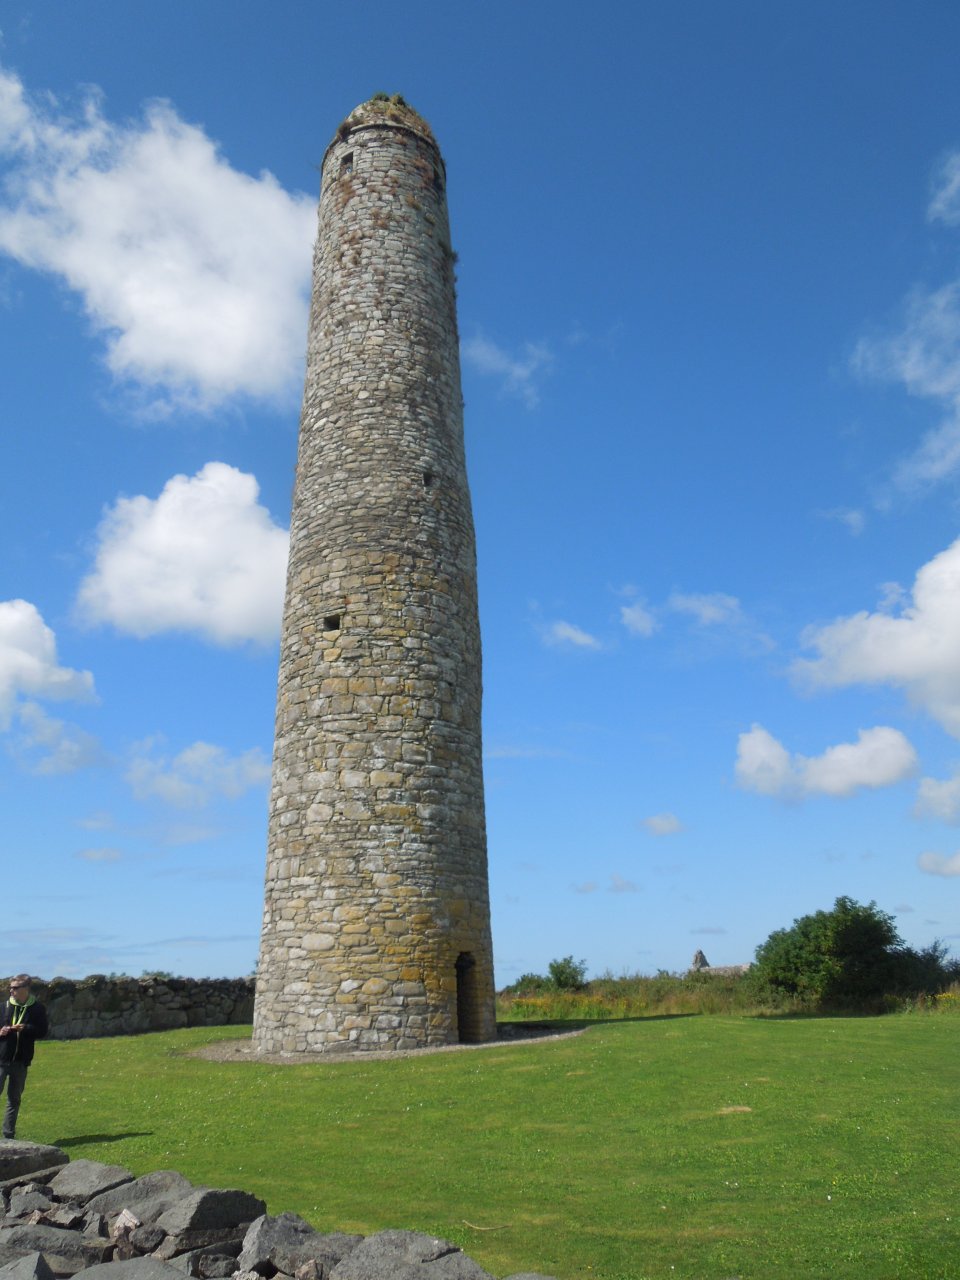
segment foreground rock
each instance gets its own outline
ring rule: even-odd
[[[11,1180],[42,1171],[55,1172],[58,1167],[68,1163],[70,1157],[61,1149],[56,1147],[14,1140],[3,1140],[0,1144],[0,1186]]]
[[[244,1191],[195,1186],[176,1171],[159,1171],[135,1179],[129,1170],[88,1160],[72,1162],[60,1148],[8,1141],[0,1145],[0,1280],[60,1280],[82,1274],[85,1280],[221,1280],[449,1280],[494,1280],[489,1274],[451,1242],[412,1231],[388,1230],[369,1236],[319,1232],[294,1213],[267,1216],[264,1201]],[[552,1280],[526,1273],[511,1280]]]

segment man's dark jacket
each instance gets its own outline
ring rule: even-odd
[[[8,1066],[15,1062],[28,1067],[33,1060],[35,1040],[44,1038],[48,1031],[48,1023],[45,1009],[41,1003],[36,1000],[27,1006],[20,1024],[21,1030],[0,1038],[0,1066]],[[7,1000],[3,1013],[2,1025],[12,1025],[15,1016],[20,1007]]]

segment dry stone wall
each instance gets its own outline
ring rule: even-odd
[[[413,1231],[387,1229],[369,1237],[339,1232],[319,1232],[293,1212],[268,1217],[264,1201],[245,1191],[195,1186],[177,1171],[161,1170],[136,1177],[125,1167],[81,1159],[72,1162],[60,1147],[7,1140],[0,1145],[0,1280],[52,1280],[81,1275],[91,1280],[215,1280],[232,1276],[232,1280],[493,1280],[491,1275],[450,1241]],[[526,1272],[510,1280],[551,1280]]]
[[[184,1027],[247,1024],[253,1019],[254,979],[116,978],[93,975],[77,981],[58,977],[35,989],[47,1009],[51,1039],[72,1039],[167,1030]]]
[[[481,667],[473,522],[465,469],[454,281],[443,162],[428,126],[402,103],[371,100],[348,116],[324,158],[279,679],[264,912],[253,1042],[264,1052],[406,1049],[493,1038],[495,1025],[480,737]]]

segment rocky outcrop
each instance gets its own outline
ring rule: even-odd
[[[229,1277],[233,1280],[493,1280],[489,1273],[449,1241],[412,1231],[386,1230],[371,1236],[320,1232],[294,1213],[267,1216],[264,1202],[247,1192],[195,1186],[176,1171],[157,1171],[136,1179],[129,1170],[84,1159],[71,1163],[62,1149],[9,1140],[0,1145],[0,1280],[60,1280],[79,1275],[85,1280],[209,1280]],[[528,1272],[510,1280],[551,1280]]]
[[[249,1024],[253,1018],[254,979],[199,979],[147,977],[136,978],[93,975],[77,981],[59,977],[37,985],[37,992],[47,1008],[51,1039],[71,1039],[141,1033],[186,1027]]]

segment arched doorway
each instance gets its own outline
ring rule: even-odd
[[[458,1040],[462,1043],[476,1043],[482,1039],[482,1029],[479,1024],[478,1012],[477,973],[475,957],[471,952],[460,952],[455,963],[456,976]]]

